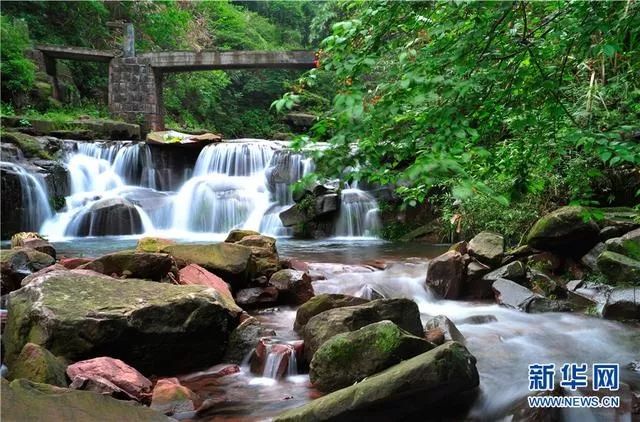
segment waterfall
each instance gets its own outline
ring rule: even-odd
[[[298,373],[297,368],[297,363],[295,347],[291,344],[276,341],[266,343],[266,357],[262,377],[276,379],[299,374]]]
[[[20,230],[37,231],[42,223],[53,215],[48,199],[46,188],[42,179],[39,175],[34,175],[29,173],[20,165],[8,162],[0,161],[0,167],[2,171],[14,176],[17,181],[17,185],[10,186],[9,190],[14,191],[19,190],[20,194],[20,203],[15,203],[11,205],[22,209],[20,225]],[[10,200],[5,197],[3,201]],[[10,183],[8,179],[5,183]]]
[[[342,189],[341,196],[341,205],[340,212],[335,229],[335,235],[340,237],[345,236],[350,237],[371,236],[375,236],[381,227],[378,205],[376,200],[371,194],[356,188]]]

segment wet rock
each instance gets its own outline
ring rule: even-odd
[[[589,282],[584,282],[572,291],[568,291],[568,295],[572,302],[577,305],[583,307],[602,307],[606,302],[613,287],[607,285]]]
[[[565,286],[566,290],[569,291],[574,291],[584,285],[584,282],[581,280],[572,280],[568,282],[567,282]]]
[[[197,395],[188,388],[180,384],[178,378],[167,378],[158,380],[153,390],[150,408],[168,415],[173,415],[177,413],[194,411],[195,407],[194,403],[197,399]]]
[[[19,379],[10,383],[2,378],[2,412],[3,420],[12,421],[52,421],[79,422],[92,421],[111,422],[134,421],[162,421],[167,422],[167,417],[160,413],[143,406],[133,406],[127,403],[104,395],[86,391],[80,391],[43,384],[34,383],[25,379]]]
[[[156,253],[146,253],[131,251],[123,251],[105,255],[79,267],[79,269],[83,269],[95,271],[99,273],[115,277],[135,278],[139,278],[157,281],[169,281],[177,279],[176,265],[172,257],[166,254]]]
[[[487,266],[474,259],[473,259],[467,264],[466,277],[467,280],[476,280],[482,277],[487,274],[492,270]]]
[[[456,299],[460,296],[464,279],[465,267],[463,257],[460,253],[453,251],[449,251],[429,261],[427,270],[426,283],[439,297],[446,299]]]
[[[597,261],[598,269],[606,276],[609,281],[616,283],[625,283],[640,284],[640,261],[628,257],[615,252],[605,251],[599,256]]]
[[[92,261],[94,260],[90,258],[64,258],[59,261],[59,264],[63,266],[68,269],[75,269],[79,267]]]
[[[427,341],[436,345],[440,345],[444,343],[445,341],[445,335],[444,331],[440,328],[436,327],[436,328],[425,330],[425,334],[424,337]]]
[[[599,242],[599,227],[593,220],[585,220],[584,216],[590,212],[587,208],[579,206],[567,206],[558,209],[544,216],[538,220],[528,233],[526,241],[531,247],[560,254],[559,255],[581,257]]]
[[[602,310],[602,316],[605,318],[623,320],[633,319],[638,320],[640,319],[640,288],[636,287],[628,287],[624,288],[614,288],[610,293]]]
[[[474,358],[464,346],[454,342],[450,342],[389,368],[356,384],[324,396],[300,407],[287,411],[275,418],[278,422],[335,420],[354,421],[358,420],[377,421],[388,420],[391,411],[395,420],[411,418],[422,419],[427,411],[431,417],[437,419],[437,404],[447,403],[447,407],[459,409],[470,403],[467,393],[478,387],[479,379]]]
[[[6,294],[19,288],[22,280],[29,275],[39,271],[54,264],[55,260],[50,255],[27,248],[15,248],[10,250],[0,250],[0,276],[2,293]]]
[[[468,299],[488,299],[493,297],[493,292],[491,288],[492,281],[486,280],[482,277],[490,272],[490,268],[474,259],[472,257],[470,261],[467,265],[465,279],[462,296]]]
[[[513,281],[520,282],[526,281],[526,268],[524,264],[520,261],[514,261],[508,264],[490,272],[483,277],[483,280],[492,282],[500,278],[505,278]]]
[[[565,300],[550,299],[543,297],[539,297],[537,298],[533,298],[526,307],[526,312],[531,313],[561,312],[570,312],[574,310],[572,305],[569,301]]]
[[[225,362],[240,364],[244,359],[256,346],[262,337],[268,337],[276,335],[275,331],[263,327],[258,319],[250,317],[237,326],[231,334],[229,338],[229,342],[223,360]]]
[[[77,385],[76,378],[89,379],[106,380],[125,392],[131,397],[136,400],[141,401],[151,392],[152,383],[138,371],[121,360],[108,357],[99,357],[97,358],[81,361],[68,366],[66,371],[73,384]]]
[[[249,264],[251,257],[251,249],[247,247],[235,244],[225,243],[214,243],[216,244],[194,245],[177,244],[165,247],[162,251],[173,256],[180,268],[192,263],[196,264],[217,275],[230,284],[235,288],[247,284]]]
[[[122,198],[110,198],[97,201],[87,211],[82,211],[75,215],[67,227],[66,236],[98,236],[139,234],[144,231],[141,218],[139,212],[131,202]]]
[[[610,239],[606,241],[606,250],[621,254],[633,259],[640,260],[640,228],[627,233],[620,237]]]
[[[489,232],[481,232],[472,239],[471,240],[468,245],[468,253],[486,265],[493,266],[499,265],[504,255],[504,239],[501,235]]]
[[[510,280],[499,278],[492,285],[497,303],[501,304],[505,306],[522,310],[526,310],[530,302],[535,298],[540,298],[541,296],[526,288]]]
[[[248,271],[251,280],[256,280],[262,277],[269,279],[269,277],[280,269],[279,263],[279,259],[276,247],[276,239],[272,237],[259,235],[248,235],[239,240],[235,244],[247,247],[251,250],[251,254]]]
[[[269,283],[278,290],[278,296],[281,302],[294,305],[302,305],[314,296],[314,293],[310,278],[305,272],[287,269],[278,271],[271,276]]]
[[[55,259],[56,257],[56,251],[54,247],[50,243],[45,240],[41,239],[28,239],[23,241],[23,247],[32,249],[46,254],[50,256]]]
[[[12,144],[21,150],[25,158],[43,158],[47,159],[51,157],[36,137],[24,133],[16,132],[10,132],[4,131],[1,135],[2,142]]]
[[[255,374],[261,375],[265,377],[277,379],[283,378],[287,373],[297,373],[297,363],[302,357],[302,353],[304,346],[302,341],[283,341],[272,338],[261,338],[256,345],[255,350],[250,360],[250,369]]]
[[[357,330],[336,335],[324,343],[313,356],[310,366],[310,378],[313,385],[325,392],[331,392],[350,385],[400,362],[432,349],[434,345],[401,329],[391,321],[382,321],[365,326]]]
[[[370,266],[360,265],[349,265],[333,263],[308,263],[307,267],[310,274],[314,273],[318,273],[326,278],[330,278],[335,275],[339,274],[350,273],[354,272],[357,273],[368,272],[372,272],[376,269]]]
[[[416,336],[422,337],[423,331],[418,308],[415,302],[407,299],[380,299],[360,305],[337,308],[325,311],[309,319],[304,329],[303,334],[305,345],[305,356],[310,362],[317,349],[334,335],[356,330],[372,323],[384,320],[390,320],[403,329]]]
[[[139,252],[158,253],[163,251],[163,249],[169,246],[177,244],[173,240],[154,237],[143,237],[137,241],[136,251]]]
[[[237,324],[238,312],[226,307],[215,290],[199,286],[182,286],[138,280],[115,280],[108,282],[105,277],[80,274],[73,271],[50,272],[10,295],[8,310],[9,315],[3,338],[7,366],[11,366],[26,342],[43,345],[55,355],[74,361],[107,355],[123,360],[144,373],[162,374],[184,372],[208,366],[220,360],[224,353],[229,335]],[[190,359],[183,359],[186,353]]]
[[[179,271],[179,284],[184,285],[199,285],[211,288],[218,292],[218,296],[228,309],[234,309],[240,313],[241,309],[236,304],[228,285],[220,278],[196,264],[190,264]]]
[[[247,236],[260,236],[260,233],[252,230],[239,229],[235,229],[230,231],[225,241],[227,243],[235,243],[241,240]]]
[[[301,333],[308,321],[313,317],[323,312],[332,309],[360,305],[369,302],[369,300],[357,297],[339,294],[322,294],[313,297],[298,308],[294,325],[294,330]]]
[[[455,341],[465,345],[466,340],[462,334],[457,328],[453,322],[443,315],[439,315],[429,319],[425,325],[425,333],[431,330],[436,329],[440,329],[444,334],[444,341]]]
[[[606,247],[605,243],[599,242],[583,256],[580,260],[581,263],[593,271],[597,270],[597,260],[601,253],[605,251]]]
[[[255,287],[253,288],[247,288],[239,290],[236,294],[236,302],[239,306],[244,308],[247,307],[268,306],[277,304],[278,298],[278,290],[273,287]]]
[[[11,367],[8,374],[8,379],[11,380],[21,378],[27,379],[34,382],[54,385],[64,387],[68,386],[66,375],[66,366],[61,360],[57,358],[50,352],[41,346],[31,343],[25,344],[17,358]]]
[[[459,321],[459,324],[464,324],[479,325],[488,323],[495,322],[498,320],[494,315],[474,315],[463,319]]]

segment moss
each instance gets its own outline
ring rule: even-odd
[[[37,157],[45,159],[52,159],[51,155],[46,151],[43,148],[36,138],[29,135],[17,132],[2,132],[2,142],[12,143],[22,150],[22,151],[26,157]]]
[[[175,244],[175,242],[171,240],[167,239],[152,237],[144,237],[139,240],[136,247],[136,252],[145,252],[156,253],[161,251],[168,246]]]
[[[392,354],[394,350],[398,348],[400,344],[402,335],[400,330],[397,326],[393,325],[380,325],[376,331],[376,337],[375,346],[381,353],[386,354]]]
[[[317,352],[325,356],[320,356],[323,358],[338,365],[349,365],[353,364],[354,360],[360,358],[358,351],[357,345],[347,337],[348,332],[344,334],[340,334],[331,339],[331,341],[326,348],[322,348]]]

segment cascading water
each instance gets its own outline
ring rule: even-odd
[[[335,228],[335,235],[339,237],[350,237],[375,236],[379,231],[381,227],[378,204],[374,197],[370,194],[357,188],[348,188],[341,191],[341,204],[340,213]]]
[[[7,172],[14,176],[12,179],[17,181],[17,185],[9,187],[12,190],[20,192],[20,204],[11,204],[22,209],[20,225],[21,230],[33,231],[37,231],[41,224],[53,215],[48,199],[46,188],[41,177],[31,174],[21,166],[17,164],[8,162],[0,161],[0,168],[2,172]]]

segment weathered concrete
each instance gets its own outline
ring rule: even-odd
[[[206,51],[198,52],[186,51],[147,53],[136,56],[134,50],[125,48],[122,54],[106,51],[75,47],[41,45],[36,48],[44,57],[45,71],[55,80],[57,75],[56,60],[61,59],[109,62],[109,93],[108,97],[110,111],[114,117],[121,118],[131,123],[141,124],[145,132],[151,130],[159,131],[164,129],[164,113],[162,89],[163,74],[167,72],[175,72],[236,69],[285,68],[302,69],[313,68],[315,64],[315,54],[311,51],[278,51],[274,52],[260,51]]]

